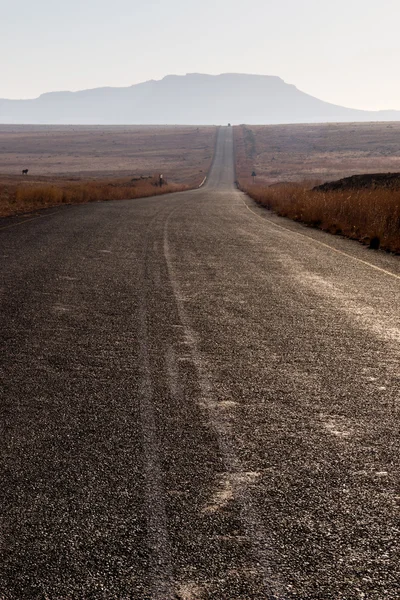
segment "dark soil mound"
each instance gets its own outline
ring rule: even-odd
[[[270,188],[274,188],[289,187],[287,186],[294,187],[303,187],[301,183],[288,181],[279,181],[281,182],[276,182],[267,186]]]
[[[350,176],[336,181],[328,182],[313,188],[314,191],[337,191],[353,189],[379,189],[383,188],[400,189],[400,173],[378,173],[376,174],[362,174]]]

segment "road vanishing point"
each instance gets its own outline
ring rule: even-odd
[[[259,207],[235,187],[232,128],[219,129],[215,158],[207,183],[202,189],[159,197],[66,207],[0,223],[2,375],[1,425],[0,600],[295,600],[400,600],[399,520],[400,258],[282,219]]]

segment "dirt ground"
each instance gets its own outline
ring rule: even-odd
[[[19,180],[23,169],[29,169],[28,178],[40,179],[42,177],[60,178],[71,177],[76,178],[133,177],[162,173],[167,180],[192,185],[202,181],[212,160],[216,129],[212,127],[122,126],[58,126],[0,125],[0,176]]]
[[[324,191],[360,190],[378,190],[382,189],[393,190],[400,190],[400,173],[376,173],[374,174],[363,174],[355,175],[338,180],[327,182],[314,188],[315,190]]]
[[[272,184],[282,182],[312,181],[316,184],[360,173],[400,172],[400,121],[391,123],[357,123],[248,126],[235,127],[235,133],[237,164],[237,175],[239,179],[251,179],[252,170],[256,172],[256,181],[261,184]]]

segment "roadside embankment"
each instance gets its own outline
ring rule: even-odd
[[[339,234],[368,244],[373,248],[382,248],[389,251],[400,253],[400,191],[388,189],[361,189],[326,191],[314,190],[305,184],[291,184],[276,186],[253,185],[239,181],[239,187],[258,203],[280,215],[335,234]]]
[[[234,128],[236,178],[238,187],[260,204],[280,215],[332,233],[358,240],[375,248],[380,248],[400,254],[400,184],[398,151],[392,133],[396,125],[377,126],[373,124],[356,125],[338,124],[334,126],[323,125],[309,126],[275,126],[263,127],[241,126]],[[393,145],[393,155],[382,157],[380,147],[384,140]],[[357,161],[348,158],[349,135],[357,147]],[[395,173],[378,173],[383,166],[398,166]],[[347,176],[335,181],[333,174]],[[355,168],[360,168],[361,175],[354,173]]]

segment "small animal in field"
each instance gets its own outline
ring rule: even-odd
[[[27,175],[29,170],[27,169],[23,169],[22,171],[22,175]]]

